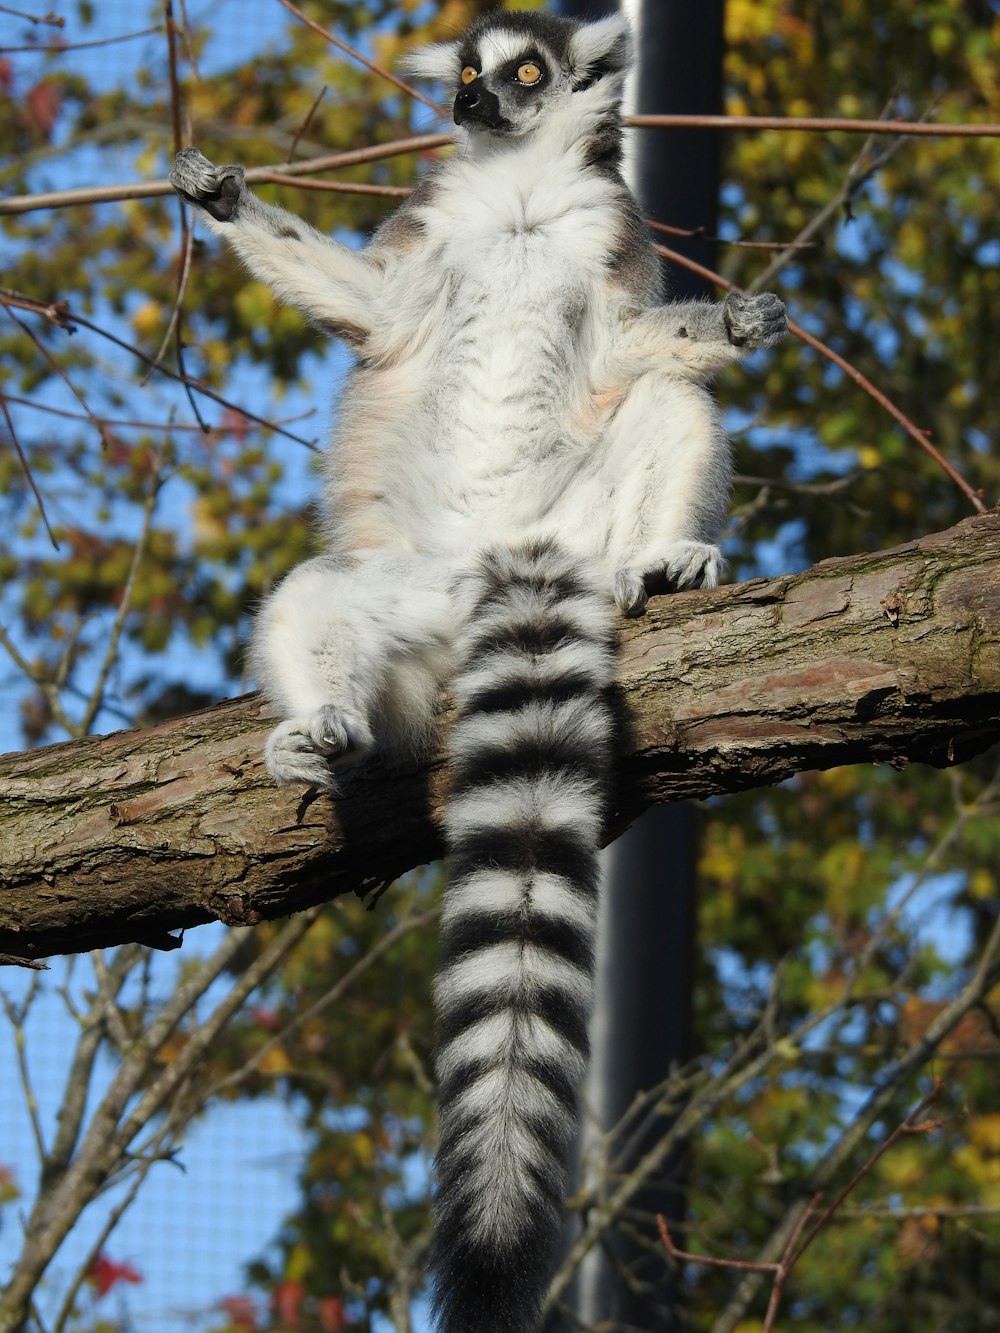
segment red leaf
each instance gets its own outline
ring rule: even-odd
[[[271,1295],[272,1307],[281,1323],[294,1330],[300,1326],[300,1309],[306,1294],[306,1289],[302,1283],[294,1280],[286,1280],[275,1287]]]
[[[256,1307],[252,1299],[247,1295],[236,1294],[222,1299],[219,1303],[219,1308],[224,1311],[231,1325],[243,1333],[256,1333],[258,1326]]]
[[[224,433],[232,435],[239,443],[243,442],[255,425],[250,419],[237,409],[226,408],[222,414],[219,424],[219,429]]]
[[[323,1333],[340,1333],[346,1327],[347,1317],[343,1302],[338,1296],[328,1296],[320,1299],[317,1303],[317,1309],[319,1320]]]
[[[280,1025],[280,1018],[275,1010],[262,1006],[254,1006],[251,1010],[251,1018],[258,1026],[268,1031],[275,1031]]]
[[[103,1254],[99,1254],[92,1262],[87,1270],[86,1279],[95,1289],[98,1297],[104,1297],[118,1282],[141,1283],[142,1275],[128,1262],[118,1263]]]
[[[25,108],[32,126],[42,131],[46,137],[50,137],[55,125],[61,105],[61,93],[57,85],[51,81],[44,79],[29,89],[25,96]]]

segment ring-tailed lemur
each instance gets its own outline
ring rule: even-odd
[[[452,86],[461,149],[433,171],[361,252],[338,243],[248,192],[240,166],[215,167],[193,148],[179,154],[171,179],[257,276],[319,324],[350,342],[358,360],[342,399],[327,471],[327,553],[295,569],[261,607],[251,652],[255,678],[285,715],[266,743],[266,765],[276,781],[333,788],[333,766],[370,752],[419,750],[432,735],[440,686],[450,682],[459,710],[450,745],[453,778],[445,825],[451,860],[436,989],[440,1118],[433,1269],[441,1333],[526,1333],[535,1328],[559,1236],[567,1152],[575,1126],[575,1088],[586,1058],[601,821],[614,740],[605,695],[612,674],[613,608],[638,616],[652,587],[714,586],[723,564],[716,542],[727,498],[730,456],[704,379],[751,348],[773,345],[784,332],[784,307],[775,295],[663,305],[658,262],[621,173],[621,91],[629,57],[628,29],[619,18],[588,24],[534,14],[491,12],[457,40],[417,51],[410,70]]]

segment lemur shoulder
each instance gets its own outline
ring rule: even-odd
[[[529,1333],[536,1328],[558,1241],[567,1157],[575,1126],[575,1089],[587,1057],[601,824],[615,737],[605,695],[612,675],[614,614],[641,615],[650,591],[715,586],[723,564],[717,543],[729,491],[729,452],[706,379],[751,349],[774,344],[784,332],[784,309],[777,296],[729,297],[722,303],[664,303],[658,262],[621,171],[621,95],[629,58],[629,31],[619,18],[588,24],[530,13],[490,13],[457,40],[416,51],[410,69],[451,88],[460,150],[436,168],[362,250],[350,249],[251,194],[240,166],[214,166],[193,148],[177,156],[172,182],[261,281],[352,347],[357,360],[342,397],[326,471],[325,553],[294,570],[262,604],[251,643],[254,677],[284,716],[266,743],[266,766],[276,781],[335,789],[335,769],[372,751],[419,752],[432,738],[441,686],[449,684],[459,709],[450,744],[452,784],[444,826],[451,856],[436,991],[440,1123],[432,1268],[441,1333]]]

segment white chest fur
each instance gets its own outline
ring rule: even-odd
[[[573,427],[590,392],[604,349],[596,348],[587,330],[608,325],[606,265],[618,229],[612,184],[582,168],[573,154],[554,159],[536,147],[492,156],[488,162],[455,161],[439,179],[432,202],[418,214],[424,231],[419,265],[444,291],[435,305],[435,319],[413,362],[421,383],[419,419],[425,428],[411,435],[410,446],[437,475],[444,531],[463,531],[466,525],[532,524],[580,462]]]

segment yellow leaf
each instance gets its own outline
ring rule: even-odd
[[[969,1140],[978,1148],[992,1154],[1000,1154],[1000,1113],[978,1115],[971,1117],[968,1124]]]
[[[151,338],[161,324],[163,313],[163,307],[160,302],[152,300],[143,304],[132,316],[132,325],[139,337],[143,339]]]
[[[968,890],[971,896],[980,900],[990,900],[996,895],[996,884],[992,874],[986,867],[981,867],[973,872],[969,879]]]
[[[277,1076],[288,1073],[293,1067],[291,1060],[282,1046],[276,1045],[270,1049],[260,1062],[259,1068],[262,1073]]]

